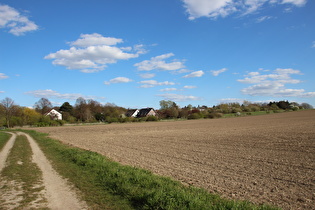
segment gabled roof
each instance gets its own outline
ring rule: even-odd
[[[130,109],[124,114],[128,117],[130,117],[134,115],[135,113],[136,112],[140,110],[137,109]]]
[[[51,108],[49,112],[48,112],[44,114],[47,115],[51,113],[53,111],[56,113],[61,114],[61,113],[53,108],[52,109]]]
[[[154,109],[152,108],[143,108],[145,109],[141,109],[138,114],[137,117],[146,117],[152,109],[154,112]]]

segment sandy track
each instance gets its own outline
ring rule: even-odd
[[[5,166],[6,160],[9,153],[14,144],[16,138],[16,134],[12,133],[8,133],[12,135],[9,140],[0,152],[0,173]]]
[[[48,203],[47,207],[51,209],[57,209],[55,210],[64,209],[74,210],[81,209],[87,209],[86,204],[78,199],[75,193],[67,183],[52,167],[50,163],[47,159],[44,154],[38,146],[36,142],[27,134],[18,131],[17,135],[25,135],[29,142],[33,152],[33,162],[36,163],[42,172],[43,176],[43,184],[45,188],[45,192],[43,192],[44,196],[45,196]],[[4,164],[10,149],[13,146],[16,135],[12,133],[12,136],[0,154],[1,161]],[[6,193],[9,194],[19,196],[15,191],[11,193]],[[13,199],[18,201],[18,198],[11,198],[11,204]],[[33,206],[29,207],[33,209]],[[41,208],[45,208],[42,205]],[[1,168],[2,163],[0,163]]]
[[[295,112],[258,116],[245,117],[226,119],[204,120],[173,122],[118,124],[91,126],[75,126],[47,128],[36,128],[35,130],[47,133],[52,137],[66,143],[102,154],[122,163],[148,169],[158,174],[170,176],[187,184],[202,187],[211,192],[216,192],[228,198],[247,200],[257,203],[270,203],[288,209],[314,209],[315,201],[315,110]]]

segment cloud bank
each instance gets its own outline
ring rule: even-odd
[[[197,18],[204,17],[212,18],[225,17],[234,13],[239,13],[237,14],[245,15],[253,13],[257,11],[262,8],[266,4],[274,5],[285,4],[292,5],[300,7],[306,4],[307,0],[241,0],[243,1],[235,0],[182,0],[189,16],[189,20],[193,20]]]
[[[32,21],[31,21],[25,16],[21,14],[15,9],[7,5],[1,5],[0,3],[0,28],[4,28],[9,30],[8,32],[16,36],[20,36],[25,34],[27,32],[34,31],[38,30],[38,26]]]
[[[104,84],[108,85],[112,84],[123,83],[128,83],[134,81],[130,79],[125,77],[117,77],[113,79],[112,79],[109,81],[105,81]]]
[[[145,60],[139,63],[137,63],[133,66],[136,66],[139,71],[146,71],[157,70],[172,71],[181,69],[185,67],[183,62],[174,60],[172,62],[168,62],[168,64],[165,60],[169,58],[174,56],[174,54],[173,53],[169,53],[167,54],[163,54],[159,56],[153,57],[149,60]]]
[[[303,75],[299,70],[291,69],[283,69],[279,68],[268,74],[262,74],[259,72],[251,72],[246,75],[244,79],[240,79],[237,81],[246,84],[253,84],[248,87],[241,90],[242,93],[246,95],[257,96],[263,96],[284,97],[315,97],[315,92],[307,92],[303,89],[292,89],[286,88],[286,84],[297,84],[303,82],[300,80],[292,78],[292,75]]]
[[[4,74],[5,73],[0,73],[0,80],[9,78],[10,77]]]
[[[108,64],[116,63],[120,60],[126,60],[137,57],[141,54],[146,53],[142,45],[136,45],[133,47],[117,47],[116,45],[124,41],[121,39],[110,37],[103,37],[102,35],[95,33],[91,34],[82,34],[78,40],[68,43],[71,47],[67,50],[60,50],[54,53],[51,53],[43,58],[48,59],[52,59],[54,65],[63,66],[71,70],[79,70],[84,73],[92,73],[101,71],[105,69]]]
[[[56,91],[49,89],[45,89],[47,90],[38,90],[26,92],[25,94],[35,96],[33,97],[40,98],[54,98],[71,100],[75,100],[79,98],[80,97],[87,99],[104,99],[104,97],[88,96],[77,93],[60,93]]]
[[[204,73],[201,69],[200,71],[195,71],[187,75],[183,76],[183,78],[190,78],[197,77],[201,77],[205,74]]]

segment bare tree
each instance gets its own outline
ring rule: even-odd
[[[5,116],[6,126],[9,128],[10,127],[11,119],[14,113],[16,106],[14,103],[14,101],[10,98],[7,97],[1,101],[1,106],[3,107]]]
[[[42,98],[37,102],[36,102],[34,106],[35,110],[43,115],[48,112],[49,112],[52,107],[52,105],[50,101],[46,98]]]

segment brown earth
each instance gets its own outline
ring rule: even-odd
[[[82,209],[88,209],[84,201],[80,201],[75,192],[65,179],[64,179],[54,170],[42,151],[32,137],[27,134],[20,132],[16,133],[10,133],[12,136],[5,146],[0,152],[0,209],[54,209],[58,210],[61,209],[73,210]],[[21,201],[23,200],[23,193],[22,184],[17,181],[9,181],[5,179],[1,176],[1,171],[6,165],[6,161],[9,153],[14,144],[17,135],[25,135],[29,142],[33,152],[32,161],[38,165],[43,174],[42,181],[36,188],[44,188],[37,194],[38,199],[29,203],[27,203],[27,207],[23,208],[19,206]],[[18,164],[23,164],[22,162]]]
[[[228,198],[246,200],[259,204],[264,203],[272,204],[287,209],[315,209],[315,110],[294,112],[224,119],[185,121],[169,122],[139,123],[84,126],[72,126],[41,128],[36,128],[37,131],[49,133],[51,137],[72,145],[97,152],[122,163],[147,169],[161,175],[170,176],[186,184],[202,187],[211,192],[218,193]]]

